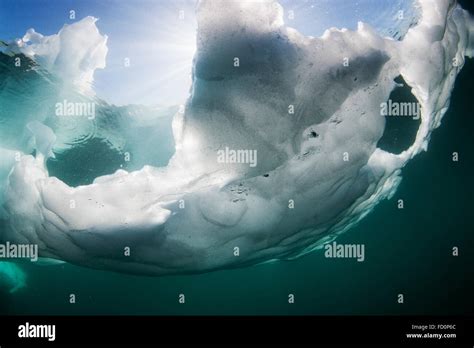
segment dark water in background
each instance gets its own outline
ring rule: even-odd
[[[326,259],[321,251],[312,253],[297,260],[197,275],[162,277],[140,277],[82,268],[71,265],[42,267],[31,264],[22,265],[28,276],[27,287],[14,294],[0,294],[0,313],[13,314],[222,314],[313,314],[321,315],[350,314],[472,314],[474,309],[474,222],[473,217],[474,189],[472,183],[474,136],[474,106],[472,98],[474,87],[474,60],[468,60],[456,83],[449,110],[443,120],[441,127],[433,133],[428,152],[417,156],[403,171],[403,180],[396,195],[389,201],[384,201],[356,227],[337,239],[338,243],[365,243],[365,262],[358,262],[354,259]],[[186,294],[186,304],[178,304],[179,293]],[[404,293],[405,304],[397,304],[398,293]],[[453,151],[459,152],[460,162],[451,161]],[[459,257],[452,256],[452,246],[460,247]],[[397,209],[398,198],[404,199],[405,209]],[[288,304],[288,293],[295,294],[295,304]],[[76,294],[76,304],[69,304],[69,294]]]

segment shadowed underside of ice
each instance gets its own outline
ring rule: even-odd
[[[315,249],[348,229],[369,212],[381,200],[391,196],[401,180],[401,168],[420,151],[426,150],[431,132],[438,126],[448,106],[450,94],[465,57],[473,54],[473,24],[467,13],[451,1],[420,1],[422,16],[417,26],[410,29],[401,42],[382,37],[361,22],[356,31],[330,29],[320,38],[306,37],[284,25],[281,5],[274,1],[230,1],[208,0],[200,2],[197,9],[198,27],[192,89],[184,112],[175,114],[173,124],[176,152],[166,168],[147,166],[136,172],[120,170],[112,175],[97,178],[92,185],[72,187],[49,175],[44,162],[45,151],[38,148],[36,157],[25,155],[16,163],[5,184],[4,200],[8,227],[2,238],[21,243],[37,243],[42,256],[59,259],[86,266],[125,272],[159,275],[244,266],[272,260],[294,258]],[[422,121],[414,144],[398,156],[375,148],[384,131],[385,121],[380,115],[380,104],[388,99],[398,75],[402,75],[422,107]],[[258,165],[220,163],[217,152],[226,148],[256,150]],[[30,124],[31,128],[43,134],[43,128]],[[96,27],[93,20],[83,24]],[[123,251],[130,247],[130,256]]]

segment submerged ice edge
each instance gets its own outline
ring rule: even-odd
[[[194,61],[192,90],[184,111],[176,114],[173,121],[176,152],[167,168],[146,167],[134,172],[118,171],[114,174],[97,178],[92,185],[72,187],[49,175],[45,165],[46,150],[39,149],[36,157],[23,155],[8,177],[4,195],[8,227],[1,239],[38,244],[43,257],[59,259],[85,266],[125,272],[156,275],[199,272],[297,257],[321,246],[350,228],[373,209],[378,202],[393,195],[401,179],[401,168],[414,156],[427,148],[431,132],[438,127],[448,107],[452,88],[466,56],[473,57],[473,20],[453,1],[420,0],[422,16],[417,26],[410,29],[401,42],[381,37],[367,25],[360,23],[356,32],[330,29],[320,38],[309,38],[284,25],[281,6],[276,1],[232,2],[202,0],[198,7],[198,49]],[[378,107],[396,86],[394,79],[400,74],[408,84],[421,106],[421,123],[414,144],[399,156],[375,148],[386,126]],[[223,148],[255,150],[258,155],[258,165],[223,164],[216,160],[216,153]],[[44,139],[44,149],[50,149],[52,138],[40,127],[38,139]],[[79,31],[93,32],[95,22],[88,20],[79,25]],[[296,113],[290,117],[285,112],[291,104]],[[349,56],[349,66],[341,64]]]
[[[26,275],[24,271],[16,264],[12,262],[2,261],[0,263],[0,289],[4,288],[10,293],[14,293],[18,291],[26,286]]]

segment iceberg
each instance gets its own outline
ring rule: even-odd
[[[50,99],[56,102],[78,99],[99,104],[96,118],[76,120],[74,126],[49,120],[44,114],[21,116],[14,125],[24,137],[20,140],[7,137],[0,141],[1,150],[9,160],[0,174],[5,225],[0,238],[13,242],[38,244],[41,257],[60,260],[88,267],[136,274],[157,275],[204,272],[295,258],[322,247],[349,229],[372,210],[380,201],[392,197],[401,181],[401,170],[415,155],[427,150],[431,134],[439,126],[448,107],[455,80],[467,57],[472,57],[474,48],[473,19],[453,0],[419,0],[421,15],[417,24],[409,29],[401,40],[383,37],[367,24],[359,23],[356,31],[330,28],[320,37],[308,37],[285,25],[282,6],[275,0],[246,1],[202,0],[197,5],[197,44],[190,95],[184,107],[159,110],[139,109],[138,113],[148,114],[140,120],[145,127],[130,129],[137,108],[110,106],[89,91],[95,69],[104,67],[107,37],[98,32],[92,16],[62,29],[56,36],[47,37],[30,30],[20,43],[10,44],[9,53],[23,55],[47,71],[41,74],[73,82],[68,93],[59,88]],[[114,174],[99,176],[90,184],[70,185],[49,173],[47,160],[55,152],[76,146],[75,140],[91,133],[110,139],[113,147],[123,151],[125,138],[141,158],[132,172],[120,168]],[[397,86],[395,79],[402,75],[420,105],[421,122],[414,143],[399,155],[376,148],[386,125],[379,109]],[[158,124],[171,130],[161,137],[164,145],[174,149],[167,156],[160,155],[160,146],[140,142],[139,132]],[[255,151],[255,165],[236,160],[218,161],[219,152],[224,151]],[[110,114],[120,121],[115,133],[109,130]],[[163,166],[150,163],[152,156],[163,156]],[[6,124],[0,133],[13,132]],[[80,61],[66,57],[89,57]],[[22,152],[15,160],[12,151]]]

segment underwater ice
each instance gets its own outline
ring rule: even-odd
[[[87,126],[86,120],[72,129],[54,122],[49,130],[31,121],[45,122],[45,117],[19,115],[13,126],[24,136],[22,141],[6,136],[0,140],[4,162],[2,172],[5,229],[1,239],[25,243],[38,243],[41,256],[95,268],[150,275],[201,272],[297,257],[320,247],[350,228],[373,209],[378,202],[393,195],[401,179],[401,170],[410,159],[427,148],[432,131],[439,126],[448,107],[452,88],[466,56],[472,57],[474,47],[473,20],[452,0],[420,0],[421,19],[400,41],[382,37],[367,25],[360,22],[356,31],[328,29],[321,38],[306,37],[284,24],[282,6],[273,0],[250,1],[201,0],[197,9],[198,31],[191,92],[184,111],[175,113],[172,124],[176,152],[166,167],[145,166],[137,171],[118,170],[115,174],[99,177],[90,185],[71,187],[48,173],[44,159],[54,151],[61,150]],[[104,67],[107,39],[98,32],[93,18],[89,17],[62,30],[57,36],[45,37],[31,31],[11,49],[26,55],[55,75],[82,89],[91,83],[94,69]],[[414,144],[398,156],[375,147],[384,132],[385,120],[380,114],[380,104],[387,101],[399,74],[412,88],[412,92],[422,106],[421,124]],[[227,148],[257,150],[258,165],[224,164],[217,161],[217,151]],[[160,150],[152,146],[140,149],[144,163]],[[36,156],[28,155],[32,140],[36,145]],[[62,101],[65,92],[58,92],[51,100]],[[15,162],[15,151],[22,151],[23,155]],[[131,256],[123,255],[128,246]],[[294,115],[288,112],[290,106],[294,107]],[[2,127],[5,134],[13,130]],[[102,102],[102,108],[113,108]]]
[[[26,275],[19,266],[14,263],[10,262],[0,262],[0,289],[4,288],[11,293],[15,292],[26,286]]]

